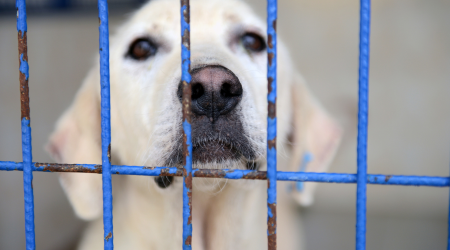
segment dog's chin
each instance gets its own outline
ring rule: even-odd
[[[231,144],[219,141],[208,141],[202,142],[197,144],[193,146],[193,160],[194,164],[202,164],[215,163],[239,161],[242,157],[242,153],[235,149]]]
[[[210,138],[206,139],[194,139],[193,142],[192,154],[193,160],[193,168],[204,169],[249,169],[253,170],[257,169],[258,164],[255,163],[256,153],[247,143],[243,143],[237,140],[231,140],[215,138]],[[181,167],[183,160],[182,148],[179,144],[166,161],[166,166],[174,166]]]

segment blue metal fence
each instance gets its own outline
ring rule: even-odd
[[[369,46],[370,26],[370,0],[361,0],[360,20],[359,95],[357,154],[357,174],[286,172],[277,171],[276,148],[276,52],[277,38],[276,34],[277,0],[267,0],[268,71],[267,75],[268,83],[267,171],[214,169],[192,169],[192,154],[190,112],[191,93],[190,82],[190,47],[189,0],[181,0],[180,16],[181,14],[183,101],[183,124],[184,138],[183,143],[184,165],[183,169],[162,167],[128,166],[111,165],[110,91],[109,72],[109,48],[108,7],[107,0],[98,0],[100,44],[101,108],[102,165],[84,164],[57,164],[32,162],[30,114],[28,84],[27,30],[25,0],[16,0],[19,49],[22,126],[22,140],[23,162],[0,161],[0,170],[10,171],[14,170],[23,171],[25,208],[26,250],[35,250],[34,207],[32,179],[32,171],[53,172],[84,172],[102,174],[103,194],[104,249],[113,250],[112,195],[111,174],[157,176],[183,176],[183,250],[190,250],[192,234],[191,214],[192,204],[192,177],[267,180],[268,184],[268,250],[276,250],[276,181],[290,181],[340,183],[357,183],[356,250],[363,250],[366,246],[366,184],[446,187],[450,186],[449,177],[375,175],[367,174],[367,147],[368,101]],[[448,248],[450,250],[450,236]]]

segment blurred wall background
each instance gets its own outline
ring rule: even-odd
[[[449,176],[450,150],[450,0],[378,0],[373,2],[371,46],[370,104],[368,173]],[[279,34],[291,50],[295,63],[326,108],[340,121],[345,130],[344,139],[330,172],[356,173],[356,135],[359,2],[355,0],[279,0]],[[93,64],[98,49],[98,19],[94,3],[90,11],[74,10],[47,11],[40,9],[29,12],[28,21],[31,115],[34,161],[52,162],[43,148],[56,120],[68,106],[86,73]],[[445,249],[447,239],[448,188],[381,186],[370,185],[368,189],[368,211],[367,250],[392,249],[398,250]],[[299,209],[303,216],[307,250],[343,250],[354,249],[356,184],[320,184],[315,203],[310,208]],[[0,160],[21,161],[20,103],[19,96],[17,41],[15,9],[0,11]],[[34,173],[34,183],[37,247],[42,250],[72,249],[86,224],[75,217],[59,185],[56,174]],[[22,172],[0,172],[0,250],[25,249],[22,178]],[[127,6],[110,10],[110,28],[112,35],[115,29],[132,11]],[[248,0],[261,16],[265,17],[265,0]]]

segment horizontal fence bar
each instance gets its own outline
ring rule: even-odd
[[[415,186],[446,187],[450,186],[450,177],[428,176],[383,175],[379,174],[367,174],[367,184],[392,185]],[[356,183],[357,179],[357,174],[335,173],[294,172],[277,171],[277,181],[284,181],[318,182],[331,183]],[[219,169],[192,169],[193,177],[208,178],[243,179],[267,180],[267,172],[263,171],[247,170]],[[183,172],[182,168],[166,167],[149,167],[141,166],[111,165],[111,174],[124,175],[161,176],[183,176]],[[93,164],[65,164],[43,163],[32,163],[33,171],[42,172],[68,172],[91,173],[102,174],[102,166]],[[0,171],[23,171],[23,162],[18,162],[0,161]]]

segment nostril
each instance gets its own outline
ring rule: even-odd
[[[203,86],[199,83],[193,83],[192,88],[192,97],[191,95],[192,100],[195,100],[199,98],[203,95],[205,90],[204,90]]]
[[[221,87],[220,92],[221,96],[225,98],[229,98],[238,96],[242,95],[242,89],[241,87],[236,85],[237,84],[232,85],[234,84],[228,82],[224,82]],[[234,85],[234,89],[233,87]]]

